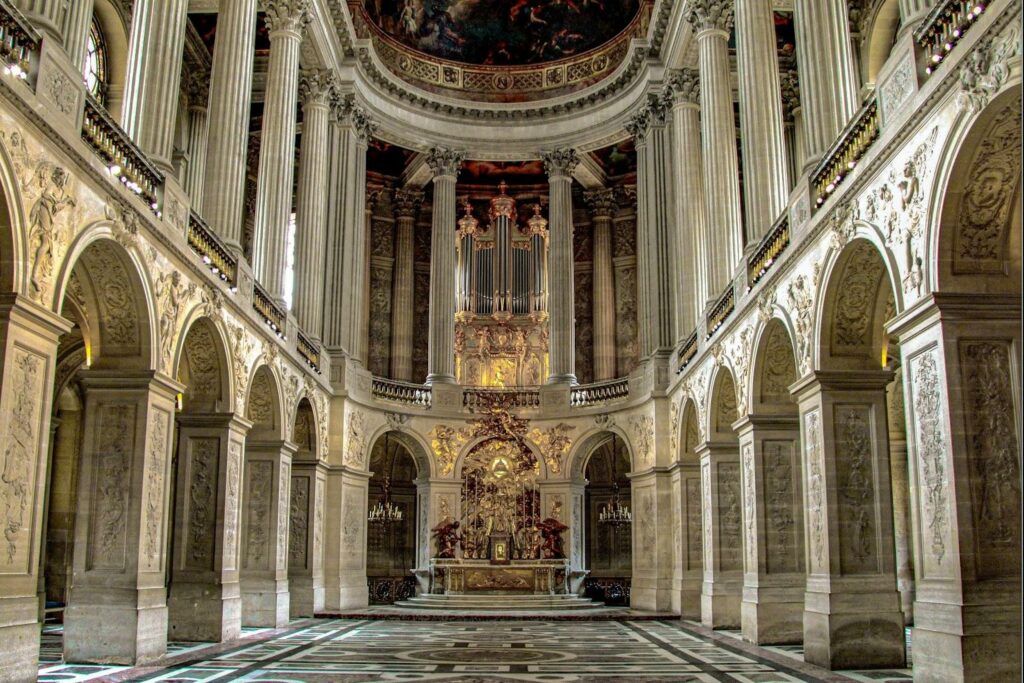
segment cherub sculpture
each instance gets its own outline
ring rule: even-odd
[[[437,544],[437,553],[436,557],[442,559],[454,559],[456,555],[456,547],[462,542],[462,537],[458,531],[460,524],[458,520],[453,521],[446,517],[445,520],[433,528],[432,532]]]
[[[562,539],[562,534],[568,527],[556,519],[550,517],[536,524],[543,538],[543,543],[541,554],[543,559],[564,559],[565,555]]]

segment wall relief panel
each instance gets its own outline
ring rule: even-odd
[[[268,569],[270,564],[271,534],[276,525],[272,525],[271,517],[273,498],[274,463],[270,461],[250,461],[246,466],[248,480],[247,501],[247,520],[245,546],[245,560],[244,567],[248,569]]]
[[[185,568],[203,571],[213,570],[216,544],[216,531],[218,512],[217,501],[220,449],[220,438],[192,438],[189,443],[187,526]]]
[[[135,442],[135,424],[137,409],[136,404],[100,404],[97,425],[97,450],[93,454],[95,488],[93,492],[92,523],[89,547],[90,569],[124,571],[126,567],[127,540],[126,536],[130,489],[127,485]]]
[[[835,438],[835,462],[838,491],[840,559],[842,574],[871,573],[878,572],[873,463],[872,430],[870,406],[844,405],[834,407]]]

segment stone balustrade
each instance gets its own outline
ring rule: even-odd
[[[570,394],[570,406],[575,407],[586,407],[628,398],[629,394],[629,383],[628,378],[617,378],[617,379],[581,385],[573,388]]]
[[[101,105],[86,97],[82,129],[82,137],[102,159],[109,173],[116,178],[131,191],[142,198],[154,213],[160,215],[160,202],[159,195],[164,179],[162,175]]]
[[[286,329],[286,325],[287,315],[272,299],[260,283],[255,283],[253,293],[253,308],[274,332],[280,337],[284,338]]]
[[[296,335],[296,349],[298,353],[305,361],[308,366],[317,374],[321,374],[321,355],[319,346],[301,331],[298,331]]]
[[[417,384],[378,377],[374,377],[372,381],[372,394],[376,399],[421,407],[430,407],[432,395],[431,387],[427,385]]]
[[[877,98],[872,94],[853,118],[813,172],[812,184],[815,194],[815,206],[820,208],[848,176],[878,137],[880,133],[880,122]]]
[[[40,39],[37,33],[14,6],[7,0],[1,0],[0,5],[0,58],[3,62],[3,73],[24,80],[28,80],[32,71],[32,65],[38,58]]]
[[[726,289],[709,310],[707,316],[707,337],[710,338],[720,328],[735,309],[735,293],[733,284],[729,283]]]
[[[946,58],[985,10],[986,3],[978,0],[945,0],[934,7],[915,34],[915,41],[925,54],[928,62],[925,72],[929,75]]]
[[[478,408],[484,408],[497,402],[504,407],[511,408],[535,408],[540,406],[540,391],[536,388],[495,388],[465,387],[463,394],[463,407],[472,411]]]
[[[765,275],[781,254],[790,244],[790,229],[788,213],[784,213],[769,230],[747,260],[748,282],[748,289],[753,287]]]
[[[237,291],[237,276],[238,262],[216,234],[209,227],[195,211],[191,211],[187,231],[187,240],[190,248],[198,254],[214,275],[227,283],[233,292]]]

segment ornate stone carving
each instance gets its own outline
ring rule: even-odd
[[[811,351],[812,347],[814,294],[815,286],[806,275],[799,275],[788,285],[788,302],[796,336],[798,366],[802,372],[808,372],[811,367]]]
[[[917,461],[920,465],[920,476],[923,514],[922,527],[927,529],[926,541],[922,545],[928,548],[935,563],[941,565],[946,552],[945,542],[949,532],[948,500],[949,484],[946,472],[946,458],[948,445],[945,426],[945,413],[939,374],[936,349],[931,349],[914,358],[911,367],[917,447]]]
[[[52,67],[45,72],[44,82],[40,84],[40,88],[44,90],[50,100],[63,115],[73,116],[75,112],[75,107],[78,101],[77,89],[68,77],[61,71]]]
[[[272,491],[274,472],[274,462],[265,460],[248,462],[246,466],[248,479],[247,504],[247,533],[245,541],[246,551],[246,567],[252,569],[262,569],[268,567],[271,526]]]
[[[745,571],[749,572],[756,571],[758,566],[757,549],[757,528],[755,511],[756,486],[754,457],[752,444],[746,443],[740,456],[743,474],[742,484],[743,496],[743,523],[745,531]]]
[[[160,320],[160,342],[162,366],[170,370],[177,334],[179,321],[186,302],[195,294],[197,287],[195,283],[185,280],[180,270],[162,271],[158,279],[156,289]]]
[[[301,73],[299,81],[299,99],[303,104],[303,108],[314,106],[330,106],[337,84],[337,77],[328,69],[311,69]]]
[[[570,450],[572,443],[569,433],[577,428],[562,422],[554,426],[544,430],[535,427],[527,436],[539,449],[547,466],[549,474],[557,475],[561,473],[564,460]]]
[[[852,203],[845,203],[836,207],[834,211],[829,218],[829,224],[831,231],[831,242],[834,249],[839,250],[843,249],[855,235],[856,229],[854,222],[855,217]]]
[[[235,396],[236,406],[240,407],[244,404],[248,386],[248,377],[249,359],[252,354],[255,344],[243,324],[230,327],[231,350],[232,356],[232,372],[235,382]]]
[[[749,405],[748,388],[748,380],[752,355],[753,325],[747,325],[739,331],[731,335],[726,342],[725,351],[735,376],[734,388],[735,392],[735,409],[737,417],[747,414]]]
[[[237,540],[239,531],[240,511],[240,497],[242,453],[241,445],[233,441],[229,446],[228,452],[226,482],[226,492],[224,508],[224,552],[223,566],[225,570],[234,570],[237,565]]]
[[[311,0],[267,0],[265,8],[265,21],[268,31],[272,34],[279,31],[288,31],[302,33],[311,20],[311,11],[312,5]]]
[[[871,355],[871,335],[878,290],[886,271],[884,264],[871,244],[862,242],[854,246],[844,268],[837,293],[832,334],[832,352],[841,355]]]
[[[274,426],[274,412],[273,389],[269,370],[265,368],[257,371],[252,379],[247,408],[247,418],[253,423],[254,429],[262,429],[271,430]]]
[[[800,86],[798,72],[794,69],[787,69],[780,72],[780,86],[783,108],[783,113],[787,122],[794,123],[795,111],[801,108]]]
[[[434,147],[428,151],[425,161],[433,173],[434,177],[448,176],[453,177],[457,177],[461,169],[461,165],[464,160],[466,155],[462,152],[444,148]]]
[[[344,550],[342,560],[343,567],[357,569],[362,568],[363,562],[363,551],[365,544],[362,535],[366,514],[366,510],[362,495],[353,489],[345,492],[341,519],[342,525],[342,532],[341,545]]]
[[[290,463],[282,462],[279,467],[276,542],[276,568],[287,568],[286,556],[289,545],[289,517],[288,513],[289,507],[290,483]]]
[[[734,20],[733,0],[691,0],[690,7],[692,13],[688,18],[693,25],[695,31],[699,32],[713,30],[731,32]]]
[[[785,329],[779,324],[774,324],[769,330],[762,362],[762,373],[760,379],[760,401],[768,404],[792,403],[792,399],[788,388],[797,378],[792,347]]]
[[[425,195],[423,191],[407,190],[397,190],[394,194],[392,205],[396,218],[415,219],[424,203]]]
[[[187,550],[186,565],[190,568],[204,570],[212,569],[216,544],[217,506],[217,497],[219,470],[220,441],[216,438],[196,438],[191,440],[190,446],[188,496],[189,503],[186,546]]]
[[[338,123],[351,129],[357,140],[361,145],[366,145],[377,129],[377,125],[370,117],[364,108],[357,103],[352,95],[342,95],[337,92],[332,101],[332,111],[335,119]]]
[[[362,412],[358,410],[352,410],[348,415],[343,463],[347,466],[357,468],[362,468],[364,462],[365,440],[367,436],[365,424],[365,418]]]
[[[200,324],[192,327],[186,337],[184,351],[189,371],[187,391],[190,399],[210,403],[214,402],[220,398],[220,364],[217,354],[216,343],[208,325]]]
[[[636,520],[638,528],[636,564],[639,568],[652,569],[654,565],[653,561],[656,554],[656,526],[657,522],[653,488],[647,487],[636,490]]]
[[[169,414],[161,410],[153,410],[151,417],[148,437],[150,449],[146,461],[145,526],[142,563],[144,568],[150,570],[160,570],[162,552],[164,500],[164,484],[168,444],[167,437]]]
[[[671,462],[676,462],[680,460],[679,445],[679,436],[682,398],[671,401],[670,408],[669,437],[670,455]]]
[[[375,376],[387,376],[390,364],[392,301],[392,269],[388,267],[370,267],[370,308],[368,338],[369,367]]]
[[[875,497],[873,475],[871,435],[866,408],[858,406],[842,406],[836,408],[836,471],[838,486],[841,566],[844,573],[876,571],[875,560],[876,549],[874,507]]]
[[[438,472],[443,476],[448,476],[452,473],[459,451],[466,441],[466,437],[462,430],[457,430],[447,425],[439,424],[430,432],[431,447],[438,464]]]
[[[616,347],[618,351],[618,376],[626,376],[635,368],[639,361],[639,336],[637,294],[637,274],[635,266],[616,268],[615,288],[616,292]]]
[[[563,148],[543,153],[542,158],[544,165],[545,171],[550,178],[568,177],[570,178],[581,160],[575,149],[569,148]]]
[[[685,68],[670,72],[668,83],[669,87],[666,93],[677,103],[684,103],[700,106],[700,79],[698,70]]]
[[[314,488],[316,497],[314,503],[313,546],[313,565],[315,569],[321,569],[323,562],[323,536],[325,508],[324,497],[324,486],[322,481],[317,480]]]
[[[655,438],[654,431],[654,418],[649,415],[635,415],[630,418],[629,423],[631,427],[634,445],[639,466],[644,468],[651,467],[655,464],[654,443]]]
[[[52,287],[53,267],[59,255],[63,253],[65,244],[70,238],[70,228],[65,224],[58,224],[58,219],[66,208],[76,206],[76,200],[71,195],[71,177],[66,170],[47,161],[42,161],[38,165],[30,182],[26,184],[25,191],[38,194],[29,212],[28,238],[32,265],[30,280],[32,298],[42,303]]]
[[[812,560],[811,573],[825,573],[828,569],[825,559],[825,516],[827,512],[824,500],[824,490],[822,440],[819,412],[815,411],[806,414],[804,418],[805,429],[804,433],[805,463],[807,474],[808,534],[810,545],[810,556]]]
[[[696,478],[687,478],[685,482],[686,498],[686,511],[685,523],[687,528],[686,561],[686,569],[700,569],[703,563],[702,550],[701,515],[701,501],[700,480]]]
[[[601,188],[584,192],[584,201],[594,218],[611,218],[617,209],[617,205],[614,190]]]
[[[703,531],[702,535],[703,543],[703,555],[705,566],[710,566],[712,562],[713,552],[713,543],[712,528],[713,524],[712,503],[711,478],[711,464],[703,464],[701,468],[702,494],[702,523]]]
[[[16,562],[26,571],[31,549],[28,543],[19,545],[24,527],[30,520],[29,504],[35,495],[34,487],[36,466],[39,455],[38,417],[40,402],[43,396],[44,358],[14,345],[10,351],[11,374],[9,378],[11,395],[7,403],[7,410],[0,422],[0,429],[4,435],[2,448],[3,460],[0,470],[0,503],[3,507],[3,531],[6,543],[6,563],[11,570],[19,570],[13,566]]]
[[[960,84],[961,90],[957,97],[957,103],[960,108],[973,113],[978,112],[985,108],[993,95],[998,92],[1009,76],[1009,62],[1012,58],[1021,54],[1020,35],[1020,26],[1013,24],[1005,34],[975,48],[969,55],[960,73]]]
[[[793,510],[802,503],[794,496],[793,475],[793,446],[791,442],[769,441],[763,444],[764,462],[764,483],[766,534],[766,553],[769,572],[788,572],[803,571],[797,553],[796,525]]]
[[[97,451],[94,455],[95,473],[93,536],[96,545],[91,549],[92,568],[121,570],[125,567],[127,540],[126,536],[129,490],[126,484],[135,442],[134,434],[136,411],[135,404],[108,404],[100,407]]]

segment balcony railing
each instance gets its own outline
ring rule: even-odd
[[[761,241],[757,248],[748,260],[748,287],[752,288],[765,275],[781,254],[790,245],[790,233],[788,216],[785,212],[777,221]]]
[[[601,404],[629,397],[629,385],[628,378],[619,378],[613,380],[609,380],[582,385],[572,388],[570,396],[570,406],[575,407],[583,407]]]
[[[139,195],[156,214],[161,214],[157,192],[163,181],[163,176],[151,163],[120,127],[98,103],[87,96],[85,105],[82,136],[85,141],[90,144],[103,161],[110,173],[117,178],[130,190]]]
[[[23,80],[27,80],[31,71],[32,62],[37,61],[40,42],[40,38],[21,13],[7,0],[0,0],[0,58],[3,62],[2,67],[4,74]]]
[[[278,306],[272,300],[268,294],[259,283],[255,283],[253,294],[253,308],[264,320],[273,331],[280,337],[284,338],[286,327],[286,313]]]
[[[201,257],[212,273],[228,284],[232,291],[237,291],[237,260],[223,244],[217,236],[193,210],[190,215],[187,233],[188,245]]]
[[[707,335],[709,339],[733,312],[735,307],[735,297],[733,284],[731,282],[725,291],[715,303],[709,311],[707,317]]]
[[[321,357],[319,347],[303,333],[300,330],[297,334],[297,342],[296,347],[299,354],[305,361],[310,368],[314,370],[317,374],[321,374]]]
[[[815,192],[815,207],[822,205],[853,170],[857,164],[878,137],[880,129],[877,99],[873,94],[852,119],[838,139],[819,164],[813,175],[813,185]]]
[[[372,381],[372,393],[375,398],[410,405],[425,407],[429,407],[431,403],[432,392],[429,386],[376,377]]]
[[[695,329],[694,332],[685,340],[680,349],[678,360],[677,374],[681,373],[689,364],[693,360],[697,353],[698,347],[698,333]]]
[[[947,56],[984,11],[987,3],[974,0],[946,0],[937,4],[915,33],[915,41],[927,55],[928,61],[926,71],[929,75]]]
[[[538,388],[490,388],[468,387],[463,390],[463,406],[471,410],[478,408],[486,408],[496,404],[500,405],[505,408],[529,408],[540,407],[540,393]]]

